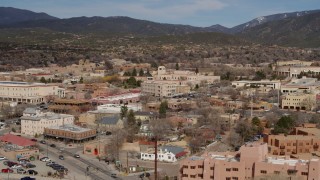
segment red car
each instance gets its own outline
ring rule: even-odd
[[[2,169],[1,172],[4,173],[13,173],[13,170],[8,168],[4,169]]]

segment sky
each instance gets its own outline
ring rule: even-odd
[[[50,15],[60,18],[66,18],[84,16],[90,17],[93,16],[101,16],[105,17],[112,16],[128,16],[134,18],[163,23],[182,24],[205,27],[218,24],[228,27],[232,27],[246,22],[258,17],[268,15],[279,13],[320,9],[320,0],[0,0],[0,7],[11,7],[30,10],[36,12],[44,12]]]

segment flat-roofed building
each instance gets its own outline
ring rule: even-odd
[[[237,87],[235,88],[244,87],[265,87],[273,89],[280,89],[281,87],[281,81],[277,80],[272,81],[268,80],[255,81],[243,80],[241,81],[234,81],[232,82],[232,86]]]
[[[288,93],[305,92],[312,92],[318,88],[319,86],[320,88],[320,81],[317,81],[317,78],[311,78],[303,77],[300,79],[293,79],[288,83],[281,86],[281,92],[286,94]]]
[[[26,82],[8,81],[0,81],[0,100],[17,102],[28,103],[32,103],[30,104],[45,102],[47,96],[56,96],[62,98],[64,97],[64,90],[55,85],[50,85],[42,83],[30,83]]]
[[[183,93],[189,93],[190,91],[190,86],[186,85],[182,85],[177,81],[146,81],[141,84],[143,94],[144,93],[150,94],[157,97],[170,97],[176,94]]]
[[[285,95],[284,96],[282,99],[282,103],[281,105],[282,109],[287,109],[304,110],[313,110],[316,104],[316,96],[315,94],[303,93],[290,93]]]
[[[65,114],[58,114],[51,112],[41,112],[40,110],[33,108],[28,108],[23,112],[23,116],[19,119],[21,119],[21,133],[27,135],[31,135],[31,136],[43,134],[45,128],[52,126],[59,126],[65,124],[73,124],[74,122],[74,117],[73,115]]]
[[[81,143],[85,141],[91,140],[95,138],[97,134],[97,131],[94,129],[84,128],[71,124],[64,124],[66,125],[52,126],[48,127],[44,129],[44,136],[47,138],[52,138],[61,140],[67,142]]]
[[[289,157],[281,156],[274,157],[268,156],[268,147],[266,143],[250,143],[242,146],[238,152],[217,152],[207,153],[200,157],[191,157],[180,161],[180,168],[179,175],[182,180],[193,179],[203,179],[207,180],[211,179],[226,180],[238,180],[253,179],[264,180],[273,177],[276,179],[288,179],[292,178],[304,180],[319,179],[320,175],[320,161],[318,158],[314,158],[306,160],[298,159],[290,159]]]

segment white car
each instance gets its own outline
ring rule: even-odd
[[[0,157],[0,161],[5,160],[6,160],[6,157]]]
[[[20,165],[14,165],[9,168],[14,169],[19,169],[23,167]]]
[[[47,157],[43,157],[45,158],[41,158],[40,161],[47,162],[52,161]]]

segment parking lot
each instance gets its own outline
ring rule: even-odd
[[[55,176],[58,177],[58,173],[56,173],[58,171],[56,171],[50,167],[45,165],[48,162],[43,162],[39,160],[34,160],[36,161],[30,161],[30,163],[35,165],[37,167],[31,168],[27,168],[23,167],[19,168],[10,168],[11,169],[12,169],[14,174],[18,174],[17,171],[17,169],[23,169],[28,172],[26,172],[25,176],[43,177],[48,177],[49,174],[51,174],[50,177],[54,176],[55,172],[57,175]],[[9,160],[14,162],[18,162],[16,161],[14,161],[10,159],[8,160],[2,160],[0,161],[0,165],[1,173],[3,173],[2,170],[5,169],[9,168],[7,165],[4,165],[4,162]],[[29,170],[33,170],[37,172],[38,174],[34,176],[33,174],[29,174],[28,171]],[[59,162],[55,161],[55,162],[60,164],[61,166],[63,163],[64,162]]]

